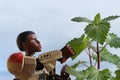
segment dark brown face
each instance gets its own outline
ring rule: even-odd
[[[27,37],[27,42],[25,44],[26,48],[25,46],[25,51],[30,53],[39,52],[41,51],[41,45],[39,41],[38,42],[37,38],[35,34],[29,34]]]

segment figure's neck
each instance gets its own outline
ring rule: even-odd
[[[33,56],[35,54],[33,53],[26,52],[25,56]]]

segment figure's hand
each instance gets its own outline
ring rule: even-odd
[[[70,75],[70,74],[65,71],[67,67],[70,67],[68,65],[64,65],[61,71],[61,76],[62,80],[71,80]]]
[[[70,75],[70,74],[65,71],[67,67],[70,67],[68,65],[64,65],[62,68],[60,75],[56,74],[51,74],[53,75],[48,76],[46,80],[71,80]]]
[[[65,46],[61,49],[63,57],[61,60],[61,63],[64,63],[68,58],[73,56],[74,54],[74,52],[72,48],[68,45]]]

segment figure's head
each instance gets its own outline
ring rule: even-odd
[[[17,44],[18,48],[22,51],[26,51],[31,53],[36,52],[42,51],[41,50],[41,46],[39,41],[38,41],[36,36],[34,32],[32,31],[25,31],[21,33],[17,36]]]

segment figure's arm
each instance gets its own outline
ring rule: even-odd
[[[62,52],[62,56],[64,56],[60,59],[57,60],[59,61],[61,61],[59,62],[64,63],[66,60],[74,55],[74,52],[72,48],[68,45],[64,46],[61,50]]]
[[[43,64],[43,65],[47,70],[48,72],[55,68],[56,60],[61,61],[59,62],[64,63],[66,60],[74,55],[74,51],[72,49],[69,45],[64,46],[61,50],[57,50],[46,52],[42,54],[39,55],[37,59],[38,59],[38,64],[39,62]],[[42,66],[41,65],[41,67],[42,67]]]
[[[51,51],[40,54],[37,59],[38,59],[38,61],[44,65],[45,69],[49,72],[53,70],[55,68],[56,64],[56,60],[60,59],[61,57],[62,59],[62,52],[58,50],[53,50],[55,51]]]
[[[36,59],[36,66],[35,70],[41,70],[45,67],[44,66],[39,60],[40,59]]]
[[[70,46],[67,45],[65,46],[60,50],[56,50],[44,53],[39,55],[37,59],[38,59],[38,61],[44,65],[45,69],[49,72],[56,68],[56,64],[55,66],[57,60],[61,62],[62,63],[64,63],[68,58],[73,56],[74,54],[74,52]],[[56,76],[58,75],[54,74],[52,76],[57,78],[61,78],[61,76]]]

